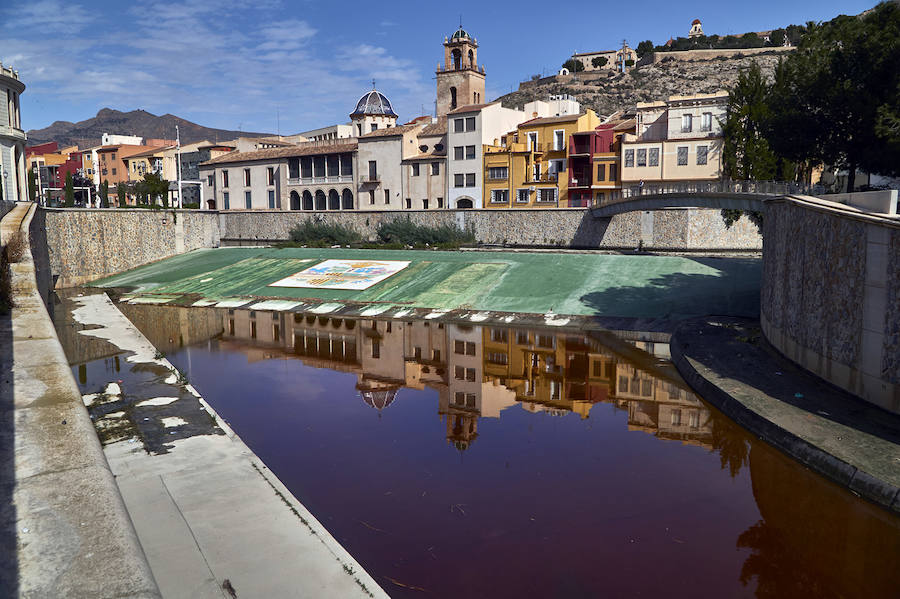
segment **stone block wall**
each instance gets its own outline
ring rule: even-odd
[[[769,201],[764,224],[765,250],[763,254],[761,305],[762,326],[768,340],[786,356],[825,379],[883,408],[900,413],[900,283],[900,222],[847,210],[831,202],[804,198]]]

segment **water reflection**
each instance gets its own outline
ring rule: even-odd
[[[352,375],[361,411],[392,427],[372,432],[368,419],[349,421],[330,394],[303,389],[322,409],[290,402],[300,416],[264,413],[278,405],[235,391],[233,400],[213,394],[206,399],[238,406],[232,423],[249,444],[381,582],[388,576],[426,589],[436,596],[629,596],[634,595],[800,597],[884,597],[900,595],[900,525],[897,518],[817,476],[751,436],[696,396],[672,371],[664,337],[642,342],[641,335],[619,337],[578,331],[466,325],[448,322],[334,318],[311,314],[121,304],[121,309],[159,349],[183,366],[206,360],[195,381],[201,391],[216,386],[210,376],[231,381],[260,374],[256,368],[280,360]],[[437,395],[438,429],[421,420],[434,416],[397,397],[422,391]],[[461,470],[432,450],[439,435],[462,455],[479,454]],[[360,448],[393,456],[386,464],[360,459]],[[670,585],[687,570],[697,572],[697,585]],[[211,339],[208,353],[178,350]],[[416,596],[416,592],[387,584],[392,596]],[[542,556],[540,568],[521,569],[537,552]],[[652,560],[659,576],[645,577],[647,560]],[[623,426],[646,435],[619,434]],[[447,577],[448,568],[466,575]],[[652,443],[647,435],[672,443]],[[603,434],[590,434],[594,424]]]

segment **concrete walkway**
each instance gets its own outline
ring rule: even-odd
[[[37,290],[32,254],[26,250],[20,261],[10,264],[14,305],[10,314],[0,314],[0,597],[41,597],[152,598],[160,595],[72,375],[52,323]],[[27,233],[35,205],[22,202],[3,218],[0,234],[4,243],[19,229]]]
[[[162,594],[167,598],[230,597],[229,588],[239,597],[387,597],[382,589],[280,482],[227,425],[103,293],[70,298],[78,307],[72,312],[75,321],[89,327],[79,333],[104,339],[128,355],[127,361],[136,366],[95,394],[84,396],[105,445],[104,449]]]
[[[707,317],[683,322],[671,339],[672,359],[682,376],[694,389],[728,416],[755,434],[817,472],[850,489],[855,493],[890,510],[900,513],[900,416],[885,411],[829,384],[792,363],[765,342],[757,322],[733,318]]]

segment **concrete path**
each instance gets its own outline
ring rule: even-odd
[[[70,298],[79,306],[73,312],[74,320],[91,328],[79,332],[106,340],[128,354],[134,375],[123,373],[121,382],[113,381],[98,393],[84,396],[104,443],[104,449],[162,594],[167,598],[230,597],[228,589],[233,589],[238,597],[387,597],[382,589],[295,498],[174,369],[103,293]]]
[[[160,596],[146,559],[96,435],[37,287],[31,254],[26,249],[20,261],[10,264],[14,305],[10,313],[0,313],[0,597],[34,597],[151,598]],[[34,204],[20,203],[3,218],[0,234],[4,243],[19,229],[27,232]]]
[[[767,344],[762,337],[758,322],[732,318],[707,317],[683,322],[671,339],[672,359],[684,379],[707,400],[747,429],[817,472],[850,489],[857,494],[886,508],[900,513],[900,416],[885,411],[825,382],[794,364]]]

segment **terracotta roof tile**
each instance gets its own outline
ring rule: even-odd
[[[338,143],[323,144],[319,143],[306,143],[288,147],[272,148],[247,152],[230,152],[202,163],[204,165],[222,164],[265,160],[342,152],[351,152],[357,150],[357,139],[352,139],[338,140]]]
[[[449,115],[466,113],[473,112],[477,112],[488,106],[490,106],[498,103],[498,101],[494,101],[494,102],[478,104],[474,104],[462,106],[453,110],[449,111]]]
[[[420,137],[425,136],[436,136],[446,134],[448,129],[446,116],[442,116],[437,119],[437,122],[426,125],[419,134]]]
[[[566,115],[551,117],[540,117],[531,119],[520,124],[519,128],[526,126],[558,123],[574,121],[586,114],[582,112],[574,115]]]
[[[421,127],[421,124],[417,123],[408,124],[386,128],[381,128],[361,136],[360,139],[366,139],[384,137],[398,136]]]

